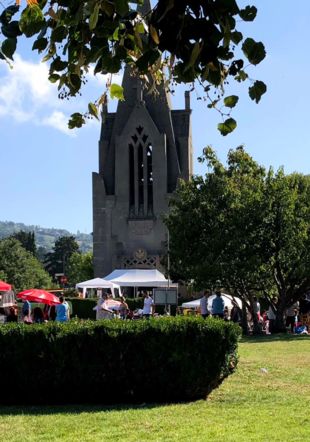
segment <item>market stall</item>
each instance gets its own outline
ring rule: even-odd
[[[135,290],[140,287],[146,287],[150,288],[159,287],[178,287],[178,284],[173,284],[170,280],[166,279],[164,275],[156,269],[115,269],[115,270],[104,278],[104,279],[112,282],[117,284],[122,287],[134,287]]]
[[[113,297],[119,296],[121,293],[120,289],[120,285],[112,281],[100,278],[95,278],[90,280],[89,280],[76,284],[76,289],[82,289],[82,295],[85,299],[88,288],[90,290],[95,290],[110,289]]]

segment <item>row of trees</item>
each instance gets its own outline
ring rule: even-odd
[[[310,176],[294,173],[286,176],[282,168],[275,172],[271,169],[267,170],[256,162],[240,147],[228,153],[227,167],[219,161],[212,149],[209,147],[204,150],[204,155],[200,160],[207,163],[207,172],[205,176],[195,176],[192,181],[181,183],[171,203],[171,211],[166,220],[170,234],[170,253],[173,272],[187,281],[193,280],[197,288],[214,287],[219,279],[224,287],[242,299],[253,312],[253,296],[258,295],[265,298],[272,306],[276,314],[276,325],[279,331],[284,329],[283,314],[286,308],[299,299],[310,289]]]
[[[36,246],[34,232],[19,231],[10,237],[0,241],[0,278],[12,283],[17,291],[27,288],[47,288],[56,287],[58,282],[55,278],[55,274],[65,274],[69,285],[73,286],[79,281],[93,278],[92,253],[80,254],[79,247],[73,236],[68,236],[60,237],[55,243],[53,250],[45,255],[42,261],[39,260],[38,252]]]

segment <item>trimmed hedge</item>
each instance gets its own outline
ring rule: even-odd
[[[70,302],[72,306],[72,315],[73,317],[77,316],[80,319],[96,319],[96,313],[93,309],[97,304],[98,298],[88,298],[66,297],[66,300]],[[142,309],[144,300],[141,296],[138,298],[126,298],[126,302],[128,305],[129,309],[133,311],[137,309]],[[164,306],[156,306],[156,311],[159,315],[164,313]],[[171,314],[175,316],[176,310],[175,306],[171,306]]]
[[[237,341],[240,333],[239,328],[233,324],[212,318],[205,320],[198,318],[171,317],[158,319],[131,321],[109,320],[97,321],[73,321],[64,324],[54,323],[27,326],[23,324],[6,324],[0,327],[0,376],[2,381],[1,404],[97,403],[152,402],[184,401],[204,398],[216,387],[235,369],[237,362]]]
[[[99,299],[93,298],[85,298],[87,299],[73,297],[69,298],[69,297],[65,299],[72,304],[72,317],[76,316],[80,319],[95,319],[96,317],[96,311],[92,309],[97,305],[97,300]]]

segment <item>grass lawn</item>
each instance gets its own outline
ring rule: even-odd
[[[242,339],[239,349],[240,358],[238,370],[204,401],[172,405],[151,405],[108,407],[101,406],[22,407],[0,407],[0,441],[131,441],[244,441],[279,441],[284,442],[301,441],[305,442],[310,441],[310,338],[290,336],[285,337],[270,336],[266,337]],[[35,385],[30,385],[31,394],[36,394]]]

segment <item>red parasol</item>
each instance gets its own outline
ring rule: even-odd
[[[44,304],[53,305],[60,304],[59,298],[53,294],[42,289],[28,289],[18,293],[17,298],[24,300],[27,300],[31,302],[43,303]]]
[[[111,299],[107,299],[104,303],[107,308],[113,310],[119,310],[121,305],[121,302]]]
[[[11,285],[1,280],[0,281],[0,291],[6,291],[11,290],[12,286],[11,288]]]

